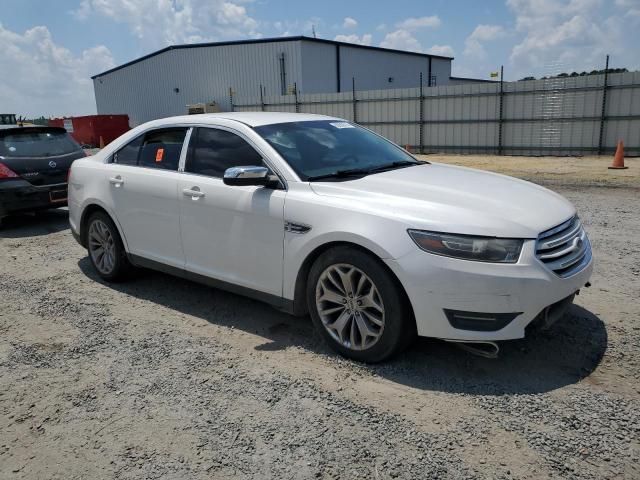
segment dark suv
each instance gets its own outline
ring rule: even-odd
[[[25,127],[2,125],[0,129],[0,219],[12,213],[62,207],[67,205],[67,181],[69,168],[74,160],[86,156],[80,145],[63,128],[53,127]]]

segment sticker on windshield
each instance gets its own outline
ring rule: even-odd
[[[334,123],[329,123],[336,128],[342,129],[345,128],[355,128],[354,126],[346,122],[332,122]]]

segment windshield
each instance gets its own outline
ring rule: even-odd
[[[420,163],[405,151],[389,141],[365,129],[347,122],[338,120],[323,120],[321,121],[306,121],[267,125],[254,128],[288,163],[302,180],[311,180],[315,177],[321,177],[342,171],[381,169],[385,167],[403,166]]]
[[[0,135],[0,155],[11,157],[32,157],[53,156],[62,155],[78,151],[80,147],[68,134],[62,131],[28,131],[26,128],[25,131],[15,132],[9,133],[5,135]]]

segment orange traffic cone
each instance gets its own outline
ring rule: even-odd
[[[612,165],[607,168],[611,169],[624,169],[629,168],[624,165],[624,145],[622,139],[618,143],[616,151]]]

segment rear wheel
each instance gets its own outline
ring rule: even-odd
[[[316,326],[330,346],[346,357],[367,362],[379,362],[391,356],[408,344],[415,331],[414,323],[407,299],[396,281],[379,260],[360,250],[350,247],[339,247],[323,253],[313,265],[310,272],[307,287],[307,300],[312,318]]]
[[[87,246],[90,260],[93,266],[101,278],[110,281],[118,281],[124,279],[131,269],[121,238],[112,220],[105,213],[99,212],[95,212],[90,218],[87,223]]]

